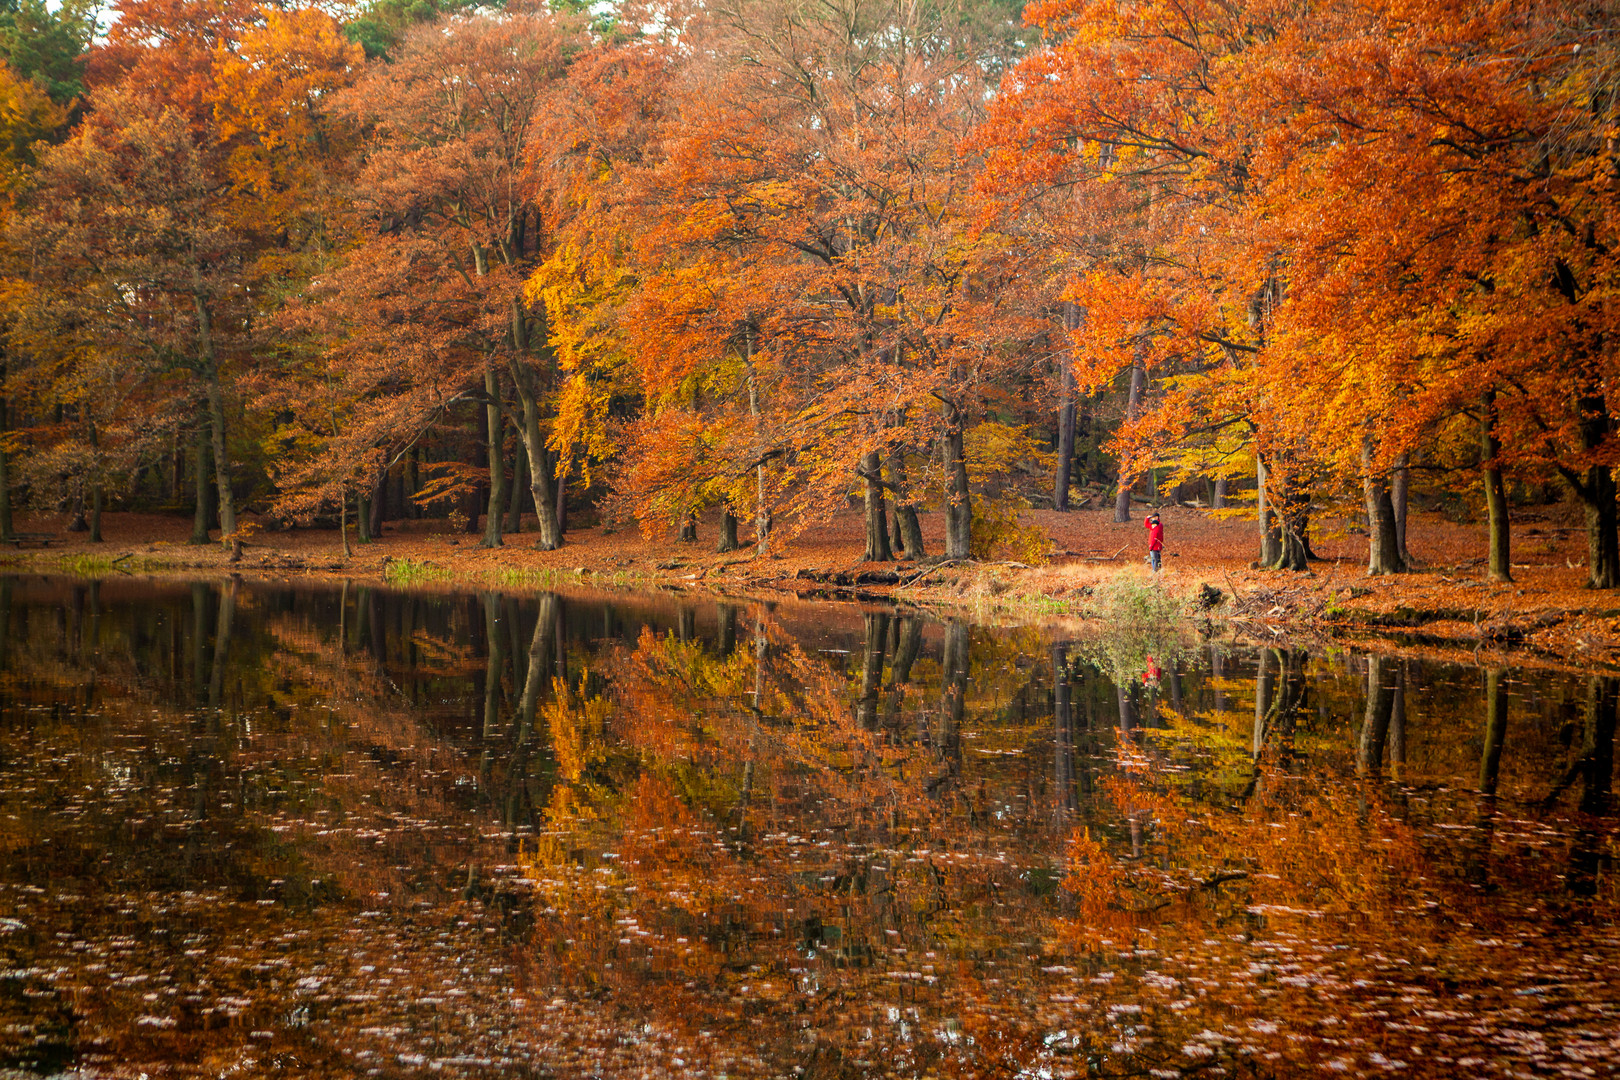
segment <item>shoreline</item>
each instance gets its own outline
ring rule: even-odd
[[[720,555],[695,544],[645,538],[626,530],[578,529],[557,552],[538,552],[527,533],[510,535],[501,549],[482,548],[476,536],[446,534],[423,522],[390,529],[343,560],[335,529],[255,533],[236,564],[217,542],[206,546],[185,543],[189,522],[157,515],[109,514],[104,517],[105,544],[57,530],[51,547],[0,550],[0,573],[328,582],[357,581],[410,589],[701,593],[742,600],[894,605],[996,625],[1074,626],[1098,620],[1092,597],[1126,582],[1147,583],[1149,571],[1116,551],[1119,538],[1134,540],[1140,525],[1111,526],[1072,512],[1057,522],[1072,527],[1058,558],[1044,567],[1004,561],[861,563],[859,541],[847,520],[761,560],[748,550]],[[1550,550],[1547,565],[1514,568],[1521,581],[1500,585],[1468,578],[1469,561],[1369,579],[1347,549],[1360,539],[1351,534],[1304,574],[1254,570],[1208,545],[1172,552],[1158,583],[1187,597],[1183,615],[1259,645],[1376,643],[1382,648],[1472,663],[1620,671],[1620,593],[1584,590],[1566,552]],[[1191,531],[1197,511],[1179,510],[1170,519],[1172,540]],[[1230,548],[1245,523],[1207,525]],[[1206,611],[1195,598],[1206,589],[1220,590],[1220,602]],[[36,518],[18,530],[44,531],[53,521]],[[1089,537],[1098,555],[1073,550]]]

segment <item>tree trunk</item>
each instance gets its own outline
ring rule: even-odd
[[[357,492],[355,497],[356,505],[356,544],[370,544],[373,538],[370,529],[371,519],[371,499],[368,495]]]
[[[539,405],[535,389],[529,380],[532,376],[519,365],[514,363],[514,378],[523,413],[522,443],[527,456],[532,497],[535,507],[539,537],[535,546],[540,550],[555,550],[562,545],[562,529],[556,515],[555,496],[551,482],[551,469],[546,454],[543,434],[540,428]]]
[[[1145,369],[1142,357],[1146,344],[1146,337],[1139,337],[1136,343],[1124,424],[1128,428],[1136,422],[1145,383]],[[1117,524],[1131,521],[1130,510],[1131,490],[1136,477],[1127,477],[1122,472],[1118,479],[1119,488],[1116,500],[1114,520]]]
[[[0,395],[0,539],[11,539],[14,535],[14,530],[10,492],[9,469],[8,457],[3,447],[3,437],[8,428],[8,400]],[[0,383],[3,383],[6,373],[6,366],[0,363]]]
[[[503,448],[503,423],[499,403],[499,385],[495,370],[491,368],[485,372],[485,392],[489,399],[486,409],[487,458],[489,466],[489,494],[484,538],[480,546],[490,548],[503,546],[502,533],[505,510],[506,485]]]
[[[1063,307],[1063,322],[1066,340],[1059,350],[1060,379],[1058,419],[1057,457],[1054,496],[1054,510],[1068,511],[1072,464],[1074,453],[1076,418],[1075,389],[1073,373],[1073,345],[1072,332],[1079,326],[1079,308],[1071,302],[1064,302]]]
[[[1269,470],[1265,463],[1264,457],[1257,449],[1256,456],[1257,505],[1260,545],[1258,565],[1262,568],[1273,568],[1282,558],[1281,531],[1270,503],[1268,492]]]
[[[888,465],[894,495],[893,504],[893,555],[898,558],[915,561],[924,557],[925,551],[916,506],[910,500],[903,450],[898,448],[889,454]]]
[[[347,560],[351,554],[347,531],[348,517],[348,494],[345,490],[340,496],[340,529],[341,551],[343,559]]]
[[[742,342],[742,357],[746,368],[750,415],[754,431],[754,451],[757,457],[756,472],[757,491],[755,524],[756,530],[756,557],[765,557],[769,551],[769,539],[772,523],[772,513],[767,500],[767,483],[764,460],[764,440],[761,428],[758,381],[752,354],[753,332],[751,327],[744,330]]]
[[[555,470],[556,486],[556,502],[555,513],[559,535],[565,535],[567,530],[568,478],[566,469],[560,468]]]
[[[1620,586],[1620,533],[1617,529],[1616,489],[1611,468],[1606,465],[1593,465],[1584,470],[1584,475],[1561,466],[1559,472],[1583,502],[1588,542],[1588,588],[1608,589]],[[1581,449],[1588,454],[1600,447],[1609,434],[1612,420],[1600,388],[1589,390],[1576,401],[1581,417],[1579,427]]]
[[[1211,503],[1211,509],[1222,509],[1226,507],[1227,490],[1228,482],[1223,476],[1215,481]]]
[[[223,394],[217,368],[211,362],[208,369],[208,392],[213,460],[219,499],[219,520],[223,540],[232,537],[237,529],[229,459],[227,450]]]
[[[1388,478],[1374,470],[1375,453],[1370,437],[1364,437],[1361,449],[1361,459],[1363,471],[1364,503],[1368,521],[1369,544],[1368,575],[1373,576],[1405,572],[1406,568],[1400,557],[1394,510]]]
[[[368,520],[368,532],[373,539],[380,539],[387,508],[387,494],[388,472],[385,468],[379,472],[371,497]]]
[[[879,453],[874,450],[861,455],[861,469],[864,474],[863,489],[866,542],[862,561],[877,562],[892,562],[893,554],[890,548],[884,491],[876,478],[881,475],[881,461]]]
[[[527,460],[520,445],[514,447],[513,461],[513,474],[507,527],[506,532],[518,535],[522,530],[522,516],[525,492],[528,486],[527,469]]]
[[[695,542],[697,538],[697,517],[695,512],[689,514],[680,525],[677,537],[678,542]]]
[[[415,496],[420,490],[420,464],[423,452],[421,446],[417,445],[408,452],[405,459],[404,485],[406,516],[413,520],[420,520],[422,512],[421,506],[415,501]]]
[[[104,502],[104,487],[99,481],[92,485],[91,492],[91,505],[89,521],[89,541],[100,544],[103,540],[101,532],[101,520]]]
[[[1481,448],[1483,477],[1489,524],[1488,563],[1487,575],[1489,580],[1499,582],[1511,582],[1509,509],[1506,498],[1503,474],[1500,466],[1501,444],[1495,433],[1497,414],[1494,389],[1484,392],[1481,425]]]
[[[1391,476],[1390,485],[1396,535],[1396,550],[1402,565],[1409,569],[1414,565],[1407,546],[1407,525],[1410,478],[1410,455],[1402,454],[1397,459]]]
[[[950,559],[971,559],[971,524],[972,512],[969,488],[969,480],[965,460],[964,432],[961,414],[954,402],[945,402],[945,424],[944,449],[946,459],[946,543],[945,558]]]
[[[209,469],[207,433],[201,425],[195,431],[194,467],[196,500],[192,533],[189,543],[202,545],[210,543],[209,530],[210,506],[208,497],[209,489],[207,477]]]
[[[737,532],[738,520],[728,506],[723,512],[718,542],[716,548],[716,553],[729,553],[737,550],[739,546]]]

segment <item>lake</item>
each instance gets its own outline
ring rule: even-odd
[[[1611,675],[1463,667],[1404,655],[1243,645],[1193,629],[1112,627],[1074,639],[889,610],[692,596],[414,592],[359,585],[0,578],[0,1075],[621,1077],[1051,1077],[1220,1075],[1601,1076],[1620,1070],[1620,887],[1612,787],[1617,685]]]

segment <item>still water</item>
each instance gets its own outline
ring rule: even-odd
[[[1405,1075],[1450,1076],[1613,1075],[1620,1064],[1620,901],[1611,792],[1617,684],[1605,678],[1443,666],[1410,658],[1246,648],[1195,637],[1074,640],[879,611],[675,597],[429,594],[371,588],[60,580],[0,577],[0,1072],[103,1076],[950,1077]]]

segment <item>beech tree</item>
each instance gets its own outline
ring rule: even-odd
[[[522,294],[522,283],[542,252],[547,223],[537,210],[538,179],[528,166],[536,154],[537,118],[582,43],[576,24],[551,14],[454,17],[407,32],[391,63],[376,66],[343,98],[344,110],[365,129],[365,156],[355,184],[364,230],[359,245],[312,291],[309,317],[329,343],[332,370],[367,407],[324,457],[320,467],[345,471],[380,447],[388,461],[398,456],[429,424],[459,402],[477,401],[488,410],[489,512],[484,544],[501,544],[504,498],[503,421],[509,421],[525,454],[539,526],[538,548],[551,551],[563,542],[553,492],[555,462],[546,449],[546,423],[556,371],[548,344]]]

